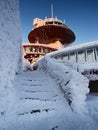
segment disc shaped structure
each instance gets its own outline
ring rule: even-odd
[[[35,28],[29,33],[28,38],[31,44],[32,43],[36,43],[37,40],[38,42],[43,44],[47,44],[51,42],[59,40],[62,44],[67,44],[71,43],[75,40],[75,36],[74,32],[65,25],[61,25],[51,24],[53,25],[49,24],[51,25],[45,25]]]

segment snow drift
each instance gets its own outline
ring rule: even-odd
[[[89,80],[81,74],[75,70],[68,66],[66,66],[62,63],[58,62],[54,59],[49,57],[46,57],[38,63],[39,69],[41,69],[46,72],[55,80],[62,91],[66,99],[72,110],[76,111],[74,112],[82,113],[86,112],[85,104],[86,94],[89,93],[89,87],[88,89],[89,81]]]
[[[22,67],[23,71],[26,71],[31,70],[32,72],[32,66],[28,60],[23,58],[23,62]]]
[[[0,0],[0,104],[6,102],[6,99],[10,98],[12,92],[11,91],[12,81],[14,80],[15,74],[16,73],[21,69],[21,30],[20,26],[19,11],[19,1],[17,0],[9,0],[3,1],[5,0]],[[3,111],[1,107],[0,108],[0,112]],[[7,98],[4,97],[8,96],[7,97]],[[1,101],[4,100],[4,102]],[[5,104],[4,107],[6,107]],[[6,104],[7,106],[7,103]],[[3,105],[2,106],[3,108]]]

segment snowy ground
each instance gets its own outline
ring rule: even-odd
[[[98,123],[98,105],[97,103],[98,99],[98,95],[96,94],[91,94],[87,96],[86,104],[88,108],[89,112],[89,113],[85,115],[81,115],[71,110],[61,91],[59,89],[55,81],[48,76],[48,75],[41,71],[26,71],[28,72],[23,72],[17,75],[16,79],[14,83],[14,87],[13,94],[15,99],[13,100],[15,101],[8,111],[8,113],[2,113],[0,117],[0,130],[88,130],[86,129],[93,130],[97,130],[98,128],[97,121]]]
[[[94,129],[98,130],[98,93],[92,93],[88,94],[86,101],[86,103],[89,113],[89,115],[93,120],[95,124],[95,128]]]

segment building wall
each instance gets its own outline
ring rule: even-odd
[[[2,103],[2,99],[3,100],[7,101],[5,100],[9,98],[3,98],[11,94],[11,90],[12,82],[14,79],[15,75],[21,68],[21,50],[21,29],[20,24],[19,7],[19,1],[17,0],[0,0],[0,103]],[[1,112],[1,107],[0,110]]]

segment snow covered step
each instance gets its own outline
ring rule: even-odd
[[[5,130],[66,130],[72,130],[78,128],[76,129],[82,130],[84,129],[85,130],[89,129],[88,125],[86,124],[91,124],[91,123],[88,119],[88,117],[81,116],[72,111],[67,102],[63,96],[62,92],[61,92],[56,83],[56,82],[47,75],[41,71],[34,71],[30,72],[24,72],[20,74],[18,74],[14,82],[14,90],[15,94],[14,105],[9,109],[9,113],[5,113],[7,114],[7,118],[6,123],[4,117],[4,122],[7,125],[3,125]],[[25,83],[27,85],[22,85]],[[37,85],[40,83],[42,85]],[[32,86],[29,85],[33,84],[32,85]],[[85,129],[84,128],[85,125]]]
[[[17,87],[16,86],[17,97],[19,101],[16,106],[21,108],[16,112],[19,115],[23,115],[27,114],[25,115],[32,113],[32,110],[39,110],[41,112],[48,112],[52,110],[50,109],[55,110],[56,103],[57,104],[59,104],[59,100],[61,100],[60,96],[59,96],[61,92],[57,88],[53,87],[56,86],[56,83],[52,81],[52,79],[44,74],[41,70],[41,72],[37,71],[32,71],[34,72],[24,72],[19,75],[18,76],[16,79],[15,84],[17,84],[18,81],[18,86],[16,85]]]

